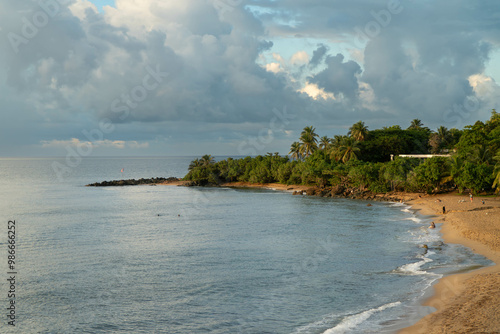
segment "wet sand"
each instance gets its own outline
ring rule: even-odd
[[[445,195],[426,196],[408,203],[425,215],[435,215],[434,222],[440,227],[445,242],[461,244],[470,248],[475,252],[492,260],[496,265],[467,273],[448,276],[440,280],[434,287],[434,295],[423,305],[435,307],[437,311],[426,316],[411,327],[403,329],[399,333],[409,334],[418,333],[500,333],[500,197],[475,197],[471,203],[468,195],[447,194]],[[443,215],[443,205],[447,212]],[[481,203],[484,198],[485,204]]]

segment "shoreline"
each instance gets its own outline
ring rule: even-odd
[[[434,195],[427,195],[411,193],[398,193],[378,194],[368,200],[387,201],[402,200],[423,215],[435,217],[434,222],[439,225],[442,239],[446,243],[459,244],[464,246],[494,262],[494,265],[462,273],[448,275],[441,278],[429,289],[428,296],[421,305],[433,307],[436,311],[419,315],[419,319],[412,326],[399,329],[397,334],[436,334],[482,332],[500,332],[500,276],[500,197],[476,197],[471,203],[467,194],[454,193]],[[254,184],[246,182],[231,182],[219,186],[233,188],[255,188],[285,191],[299,195],[305,194],[315,196],[323,196],[317,187],[297,185],[269,184]],[[344,198],[352,198],[348,196],[337,195],[331,197]],[[446,214],[442,213],[442,206],[446,206]],[[170,185],[184,185],[182,181]],[[484,198],[485,204],[481,203]]]
[[[272,190],[289,192],[295,195],[304,195],[320,197],[354,199],[380,201],[388,201],[397,202],[402,201],[406,202],[411,201],[426,195],[422,193],[393,192],[383,193],[373,193],[367,190],[361,190],[356,188],[348,189],[344,188],[338,189],[337,187],[329,188],[321,188],[316,186],[306,185],[287,185],[279,183],[261,183],[239,182],[227,182],[217,185],[206,185],[200,187],[214,187],[267,189]],[[195,185],[190,181],[184,181],[180,179],[175,180],[168,180],[164,182],[158,183],[158,185],[175,186],[184,186],[188,187],[193,186],[198,186],[200,185]]]
[[[357,198],[370,200],[387,201],[402,200],[423,215],[434,217],[434,222],[439,225],[442,239],[445,243],[460,244],[483,256],[492,261],[494,265],[462,273],[453,274],[442,277],[429,290],[429,297],[420,305],[434,307],[436,311],[418,315],[419,319],[412,326],[399,329],[397,334],[436,334],[482,332],[500,332],[500,267],[500,197],[477,197],[471,202],[467,194],[460,195],[455,192],[445,194],[429,195],[406,193],[399,193],[377,194],[369,198]],[[254,184],[246,182],[233,182],[220,185],[221,187],[240,188],[253,188],[268,189],[291,192],[297,195],[305,194],[315,196],[324,196],[319,188],[310,186],[274,184]],[[330,197],[347,198],[351,196],[333,195]],[[185,185],[181,183],[175,182],[174,185]],[[443,214],[443,205],[447,213]]]
[[[500,332],[500,320],[498,316],[500,312],[500,198],[496,197],[476,198],[471,203],[467,195],[459,195],[455,193],[428,196],[406,203],[423,214],[435,217],[434,222],[440,225],[444,243],[460,244],[471,249],[474,253],[482,255],[495,263],[494,265],[463,273],[449,275],[442,278],[432,287],[431,296],[424,301],[423,306],[430,306],[437,310],[420,319],[412,326],[399,330],[398,334],[443,333]],[[442,206],[446,207],[446,214],[442,213]],[[481,202],[484,198],[485,204]]]
[[[445,243],[459,244],[464,246],[494,262],[494,265],[462,273],[448,275],[441,278],[429,289],[428,296],[421,305],[433,307],[436,311],[419,315],[419,319],[414,325],[397,330],[398,334],[435,334],[482,332],[500,332],[500,320],[498,316],[500,312],[500,197],[476,197],[471,203],[468,194],[451,193],[436,195],[426,195],[406,193],[393,193],[388,196],[380,195],[371,200],[388,200],[399,197],[404,198],[404,202],[423,215],[434,217],[434,222],[439,225],[442,239]],[[243,188],[260,188],[302,193],[317,194],[311,186],[288,186],[280,184],[255,184],[239,182],[220,185],[224,187]],[[442,206],[446,206],[446,214],[442,213]],[[485,204],[481,203],[484,198]]]
[[[492,261],[494,265],[463,273],[453,274],[443,277],[429,289],[428,298],[420,305],[432,307],[437,310],[431,313],[417,314],[418,320],[413,325],[397,330],[397,334],[415,334],[489,332],[500,332],[500,318],[496,315],[500,314],[500,197],[476,197],[471,203],[468,195],[453,193],[434,195],[395,192],[384,194],[373,194],[346,192],[336,193],[334,189],[322,189],[312,186],[278,184],[278,183],[265,184],[244,182],[232,182],[219,185],[218,187],[239,188],[256,188],[290,192],[296,195],[305,195],[325,197],[397,202],[401,200],[423,215],[435,217],[434,222],[439,225],[442,239],[446,243],[459,244],[471,249],[474,253],[482,255]],[[171,186],[192,186],[191,182],[173,179],[157,184]],[[442,212],[442,206],[446,206],[446,214]]]

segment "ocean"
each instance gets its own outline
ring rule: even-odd
[[[391,333],[416,321],[433,309],[419,306],[430,286],[444,275],[486,266],[492,263],[462,246],[442,243],[439,231],[426,228],[433,218],[420,215],[405,204],[361,201],[298,196],[274,190],[151,186],[95,188],[84,185],[105,180],[158,177],[183,177],[192,157],[170,157],[166,158],[86,158],[79,161],[51,158],[0,158],[2,268],[0,275],[0,304],[3,314],[0,333],[316,333]],[[15,263],[13,269],[8,267],[8,221],[15,221]],[[8,323],[11,301],[15,302],[15,327]],[[7,280],[15,275],[15,298],[7,297],[13,285]],[[54,171],[53,164],[66,167],[62,176]]]

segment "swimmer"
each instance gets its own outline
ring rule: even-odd
[[[436,227],[434,222],[431,222],[431,225],[429,227],[430,229],[434,229]]]

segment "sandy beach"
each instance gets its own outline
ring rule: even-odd
[[[425,215],[435,215],[434,221],[441,230],[445,242],[461,244],[470,248],[475,252],[484,256],[496,263],[496,265],[467,273],[448,276],[440,280],[434,287],[434,295],[426,301],[425,305],[435,307],[437,311],[426,316],[411,327],[403,329],[399,333],[405,334],[422,333],[500,333],[500,201],[500,197],[475,197],[471,203],[468,194],[447,194],[443,195],[426,196],[408,203]],[[443,215],[443,205],[447,211]]]

